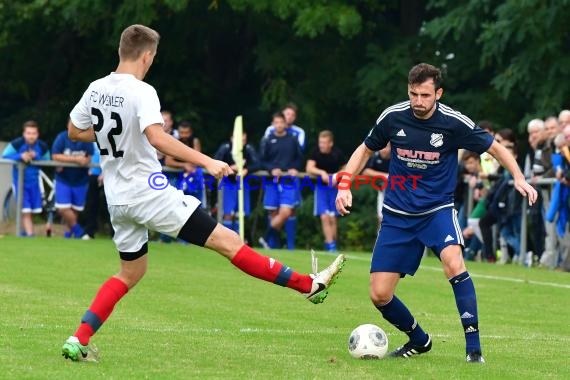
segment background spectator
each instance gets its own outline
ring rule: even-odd
[[[201,152],[201,143],[199,139],[195,135],[191,123],[188,121],[182,121],[178,126],[178,137],[181,142],[190,147],[200,152]]]
[[[320,131],[318,142],[318,147],[312,151],[306,164],[306,172],[313,175],[317,176],[317,185],[314,192],[314,215],[320,217],[324,239],[324,246],[326,251],[337,252],[337,218],[339,214],[336,208],[335,202],[338,189],[334,186],[336,182],[334,176],[345,165],[347,161],[342,151],[334,145],[334,136],[332,132],[328,130]]]
[[[292,218],[293,212],[299,201],[299,182],[297,178],[298,172],[301,162],[301,149],[297,138],[287,133],[285,119],[282,113],[278,112],[273,115],[272,124],[276,129],[266,137],[262,139],[260,151],[262,166],[269,171],[273,179],[271,182],[265,184],[264,207],[269,213],[269,224],[265,237],[259,239],[264,248],[278,248],[281,244],[281,230],[285,224],[287,243],[287,248],[293,250],[295,245],[296,225],[296,218]],[[287,175],[291,177],[283,179]]]
[[[221,189],[223,192],[223,217],[222,224],[227,227],[239,233],[239,227],[237,219],[235,217],[238,210],[238,185],[235,174],[228,178],[225,186]],[[244,130],[242,143],[244,159],[243,177],[249,173],[253,173],[261,168],[259,158],[253,146],[247,142],[247,134]],[[232,156],[233,136],[231,136],[229,142],[221,144],[214,156],[215,159],[223,161],[229,164],[236,174],[238,169]],[[243,191],[244,197],[244,215],[249,217],[250,211],[250,193],[249,186],[244,185]]]
[[[67,163],[74,163],[82,167],[60,167],[56,168],[55,205],[65,222],[67,229],[63,236],[67,238],[73,237],[81,239],[84,235],[84,231],[77,221],[78,212],[83,211],[85,203],[89,180],[89,177],[87,165],[91,162],[91,157],[94,153],[93,144],[84,142],[73,142],[68,136],[67,129],[57,135],[52,147],[52,156],[53,160]]]
[[[373,177],[378,176],[382,176],[388,179],[391,150],[390,142],[387,146],[379,151],[375,152],[366,164],[365,168],[363,169],[362,174]],[[382,211],[385,192],[385,187],[384,190],[379,190],[377,197],[377,206],[378,226],[378,230],[380,229],[383,216]]]
[[[25,122],[22,127],[23,131],[22,136],[11,141],[6,147],[3,152],[2,158],[20,161],[28,163],[34,160],[49,160],[49,149],[47,144],[39,139],[39,126],[37,122],[31,120]],[[23,236],[33,236],[33,227],[32,214],[37,214],[42,212],[42,197],[40,188],[39,167],[28,165],[24,170],[24,185],[22,203],[22,224],[24,231],[16,231]],[[13,193],[16,199],[20,195],[17,193],[18,185],[18,169],[14,164],[12,177],[13,179]]]
[[[102,210],[105,214],[107,220],[109,220],[105,196],[101,197],[101,191],[103,188],[103,178],[100,167],[90,167],[88,170],[89,180],[84,213],[84,234],[82,237],[83,240],[89,240],[94,238],[98,228],[99,211]],[[100,152],[96,143],[94,141],[93,146],[93,154],[91,158],[91,164],[100,164]],[[103,207],[100,207],[101,202],[103,202]]]

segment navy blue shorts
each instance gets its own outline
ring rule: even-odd
[[[458,222],[456,209],[452,208],[445,208],[424,216],[407,216],[395,214],[384,210],[384,217],[382,223],[382,227],[374,247],[371,264],[371,272],[390,272],[414,275],[420,264],[425,247],[431,248],[438,257],[443,249],[449,245],[459,245],[464,246],[463,236]]]

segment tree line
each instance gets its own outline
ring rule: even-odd
[[[570,12],[570,0],[545,1],[489,0],[344,0],[315,1],[291,0],[146,0],[142,1],[66,0],[55,1],[31,0],[27,1],[0,1],[0,139],[7,140],[19,135],[21,124],[28,119],[39,120],[44,138],[49,141],[66,125],[67,114],[92,80],[113,70],[118,60],[116,50],[121,30],[132,23],[143,23],[156,29],[162,36],[155,64],[145,79],[158,90],[163,107],[174,112],[176,120],[190,119],[208,154],[213,152],[218,144],[230,136],[234,116],[242,113],[252,141],[257,142],[270,120],[270,114],[291,100],[299,106],[298,122],[307,132],[310,143],[314,144],[318,131],[329,128],[335,132],[337,145],[348,152],[361,142],[383,108],[406,98],[406,75],[412,64],[423,61],[443,67],[445,76],[443,101],[476,120],[492,120],[497,126],[517,129],[522,133],[529,118],[547,116],[569,107],[570,36],[565,17]]]

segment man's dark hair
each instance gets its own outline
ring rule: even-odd
[[[413,86],[421,84],[430,79],[434,81],[435,91],[442,87],[442,75],[440,69],[432,65],[425,63],[420,63],[412,68],[409,73],[408,78],[408,84]]]
[[[516,138],[515,134],[513,130],[509,128],[504,128],[506,129],[502,129],[497,132],[496,135],[498,135],[504,140],[506,140],[516,144]]]
[[[192,129],[192,125],[189,121],[185,120],[183,121],[181,121],[178,126],[178,129],[183,128],[188,128]]]
[[[25,122],[24,122],[22,126],[22,130],[25,131],[26,128],[34,128],[38,130],[39,132],[39,126],[37,122],[33,120],[29,120]]]
[[[280,118],[285,120],[285,116],[284,115],[281,111],[278,111],[274,113],[273,112],[272,119],[276,118]]]

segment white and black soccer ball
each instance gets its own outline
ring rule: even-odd
[[[364,324],[355,328],[351,333],[348,342],[348,349],[351,356],[358,359],[381,359],[386,355],[388,348],[388,338],[385,332],[378,326],[371,324]]]

